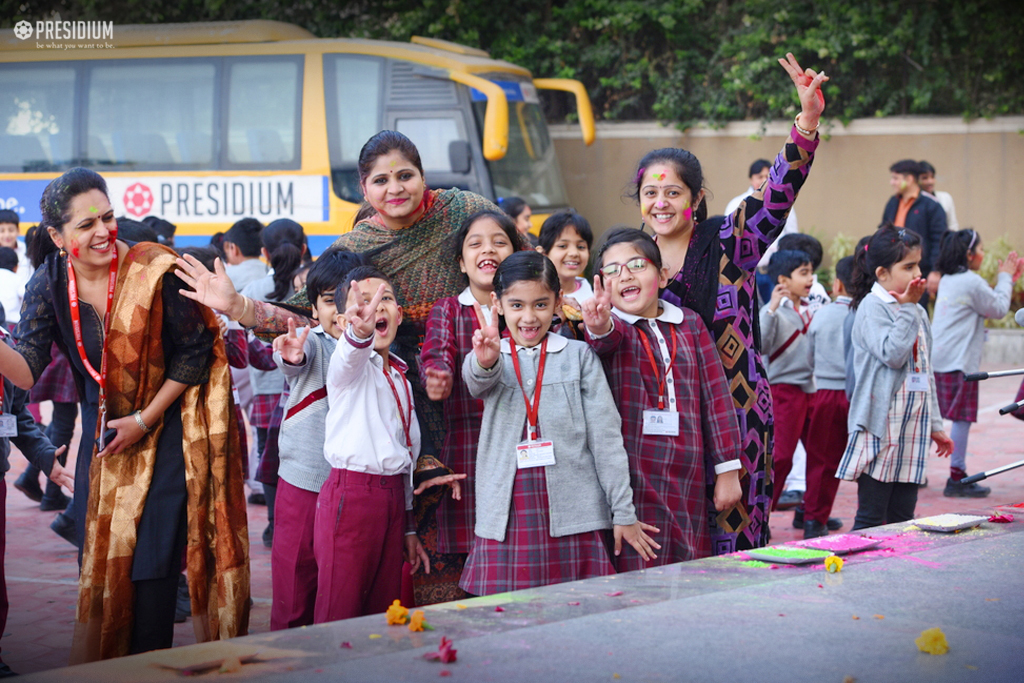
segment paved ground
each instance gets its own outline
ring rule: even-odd
[[[26,463],[18,453],[11,457],[12,470],[7,474],[7,547],[5,563],[11,611],[0,645],[3,659],[17,672],[28,673],[66,665],[73,628],[77,583],[76,550],[47,528],[54,514],[39,512],[38,507],[13,488],[13,482]],[[998,414],[998,408],[1013,401],[1020,378],[998,378],[981,383],[979,423],[972,429],[968,465],[971,472],[986,470],[1024,458],[1024,423]],[[249,506],[252,580],[252,594],[255,602],[250,630],[251,634],[269,631],[270,577],[270,552],[263,547],[260,537],[266,523],[266,507]],[[969,510],[980,506],[977,500],[944,498],[941,492],[948,474],[948,461],[933,458],[929,467],[929,487],[921,489],[917,510],[918,516]],[[1024,501],[1024,467],[985,481],[994,488],[990,503],[1016,503]],[[833,514],[843,519],[848,530],[856,508],[856,486],[845,482],[840,487]],[[802,533],[791,528],[792,512],[779,512],[772,519],[773,541],[782,542],[802,538]],[[175,646],[195,643],[190,621],[176,627]]]

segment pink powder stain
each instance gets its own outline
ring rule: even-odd
[[[70,243],[71,249],[71,254],[76,258],[80,258],[80,246],[78,240],[72,239]]]
[[[617,597],[623,595],[623,591],[616,591],[612,592],[606,593],[606,596],[611,597]]]
[[[688,221],[692,219],[692,208],[687,207],[683,212],[683,217],[685,221]]]

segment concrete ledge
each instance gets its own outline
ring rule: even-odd
[[[1015,367],[1024,367],[1024,329],[989,329],[982,357],[982,365],[1003,365]]]

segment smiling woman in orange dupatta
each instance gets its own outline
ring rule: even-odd
[[[49,185],[40,201],[45,224],[60,252],[51,254],[29,282],[16,350],[0,350],[0,372],[22,387],[31,387],[50,361],[51,341],[69,358],[82,401],[83,435],[76,465],[77,532],[84,542],[72,664],[171,646],[177,581],[185,548],[194,624],[199,641],[245,634],[248,622],[249,584],[248,549],[243,482],[224,346],[213,313],[177,294],[182,284],[173,274],[175,253],[149,242],[132,246],[116,239],[116,225],[103,179],[92,171],[74,168]]]

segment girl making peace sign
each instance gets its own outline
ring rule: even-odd
[[[459,585],[470,594],[483,595],[615,573],[601,529],[614,529],[615,555],[619,555],[623,537],[646,561],[655,559],[654,551],[660,548],[645,532],[659,530],[636,520],[626,454],[623,448],[618,413],[598,359],[584,343],[548,333],[561,294],[558,274],[552,262],[537,252],[518,252],[505,259],[497,269],[491,300],[494,311],[503,317],[510,337],[500,340],[496,322],[488,322],[475,302],[480,327],[473,335],[473,350],[464,360],[462,374],[471,394],[483,400],[484,410],[477,458],[475,539]]]

